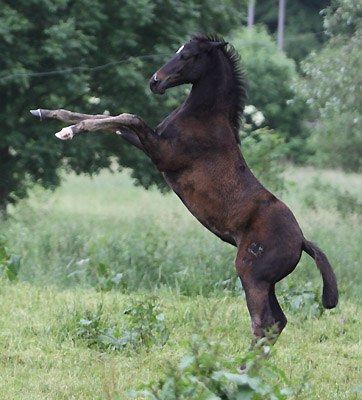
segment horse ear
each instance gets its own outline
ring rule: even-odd
[[[227,43],[229,42],[215,42],[209,41],[211,42],[208,42],[206,50],[207,51],[209,52],[215,49],[219,49],[224,47],[229,44]]]

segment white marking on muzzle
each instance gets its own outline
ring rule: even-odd
[[[157,74],[156,72],[153,77],[153,81],[156,82],[158,81]]]
[[[175,53],[178,54],[184,49],[184,45],[183,45],[178,49],[179,50]]]

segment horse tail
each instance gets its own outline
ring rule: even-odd
[[[321,273],[323,281],[323,289],[322,302],[324,307],[328,309],[336,307],[338,300],[338,295],[337,282],[336,277],[330,264],[325,254],[314,244],[303,238],[303,242],[302,249],[303,250],[314,259],[318,268]]]

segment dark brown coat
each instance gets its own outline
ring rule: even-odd
[[[293,271],[299,261],[303,249],[315,260],[324,280],[323,305],[327,308],[336,307],[338,297],[336,278],[326,257],[320,249],[305,239],[294,216],[287,206],[267,190],[255,177],[247,166],[239,147],[239,123],[246,99],[246,91],[236,52],[220,38],[197,35],[180,49],[170,61],[153,75],[150,82],[151,91],[162,95],[168,88],[186,83],[193,84],[191,94],[182,105],[167,117],[154,131],[137,116],[129,114],[122,114],[116,117],[94,116],[62,110],[35,110],[31,113],[39,119],[55,119],[65,122],[76,122],[77,124],[63,129],[55,135],[64,140],[70,139],[77,133],[102,129],[114,132],[147,154],[173,190],[193,215],[208,229],[223,240],[237,247],[235,266],[245,291],[247,304],[251,317],[253,333],[258,337],[263,337],[268,329],[273,328],[277,338],[285,326],[287,321],[275,295],[275,284]]]

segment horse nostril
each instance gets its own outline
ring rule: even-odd
[[[156,94],[163,94],[165,91],[165,87],[164,89],[165,84],[165,80],[163,76],[159,77],[157,73],[155,73],[151,78],[149,84],[151,91]]]

